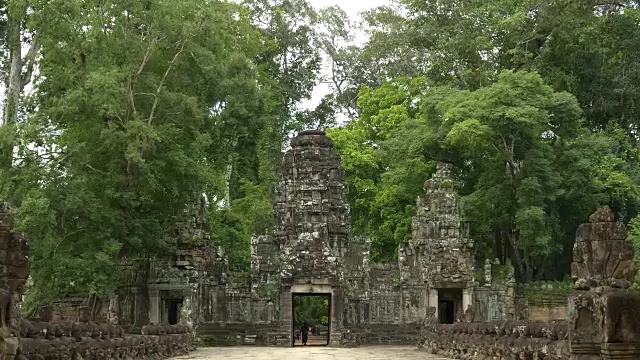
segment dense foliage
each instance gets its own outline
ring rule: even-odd
[[[310,327],[313,325],[328,325],[329,321],[329,300],[327,296],[321,296],[311,295],[307,296],[299,295],[294,297],[293,309],[294,313],[294,325],[296,329],[301,328],[305,323]]]
[[[368,81],[362,82],[358,99],[358,116],[347,125],[330,131],[341,153],[351,189],[355,230],[372,236],[373,254],[378,260],[393,259],[397,245],[408,240],[416,196],[422,191],[422,184],[435,170],[435,161],[448,161],[456,166],[466,221],[471,222],[477,260],[496,257],[514,263],[518,280],[563,279],[567,274],[575,229],[598,205],[609,204],[624,222],[638,214],[638,159],[637,138],[639,93],[636,89],[639,10],[635,2],[516,1],[502,0],[497,2],[448,0],[435,2],[401,0],[369,12],[366,17],[370,39],[361,49],[359,64],[380,63],[383,67],[369,66]]]
[[[365,22],[359,26],[338,7],[315,9],[305,0],[249,0],[242,2],[179,0],[113,1],[45,0],[11,0],[0,3],[0,56],[5,94],[0,133],[0,197],[16,210],[18,228],[30,237],[33,250],[33,300],[42,301],[75,293],[106,293],[114,289],[119,261],[124,258],[147,258],[163,252],[174,225],[204,197],[214,242],[224,249],[233,270],[249,269],[251,235],[268,233],[271,222],[271,197],[289,135],[308,127],[328,128],[345,165],[355,232],[372,237],[372,256],[378,261],[394,259],[398,244],[409,241],[416,197],[438,161],[454,163],[466,220],[471,222],[477,261],[494,257],[514,263],[519,281],[565,278],[575,229],[597,205],[609,204],[625,222],[638,215],[640,160],[637,147],[640,105],[640,12],[635,1],[428,1],[400,0],[365,13]],[[328,83],[330,91],[314,110],[299,107],[318,83]],[[355,42],[359,30],[370,36],[362,46]],[[348,120],[336,127],[338,117]]]

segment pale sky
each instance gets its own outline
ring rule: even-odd
[[[352,22],[358,22],[361,20],[360,13],[382,5],[389,5],[392,0],[354,0],[350,1],[328,0],[308,0],[311,5],[318,10],[325,7],[337,5],[344,10]],[[322,97],[329,93],[329,89],[328,84],[320,84],[315,87],[312,96],[312,98],[301,103],[301,108],[306,109],[314,109],[320,101]],[[358,40],[363,39],[364,41],[364,34],[358,34]]]

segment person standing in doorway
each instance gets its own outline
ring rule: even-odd
[[[308,336],[309,332],[309,328],[307,324],[307,322],[304,322],[301,328],[302,338],[302,345],[305,346],[307,345]]]

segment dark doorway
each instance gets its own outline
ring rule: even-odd
[[[182,300],[167,300],[167,320],[169,324],[174,325],[178,323],[179,321],[179,315],[181,308],[182,304]]]
[[[443,324],[450,324],[454,323],[455,317],[455,305],[454,301],[450,300],[441,300],[438,305],[439,311],[439,322]]]
[[[455,322],[458,312],[462,310],[462,289],[458,288],[443,288],[438,290],[438,319],[440,323],[450,324]]]
[[[306,346],[329,346],[331,319],[331,294],[325,293],[292,293],[292,346],[303,346],[303,332],[307,331]]]

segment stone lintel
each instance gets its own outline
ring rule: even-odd
[[[291,293],[308,293],[329,294],[334,294],[334,287],[328,284],[295,284],[291,286]]]
[[[152,290],[153,292],[162,291],[190,291],[190,285],[187,283],[183,284],[149,284],[148,287],[151,294]]]
[[[471,283],[465,281],[459,282],[448,282],[450,281],[440,282],[437,281],[433,283],[433,285],[429,287],[435,289],[468,289],[473,288],[473,284],[469,284]]]

